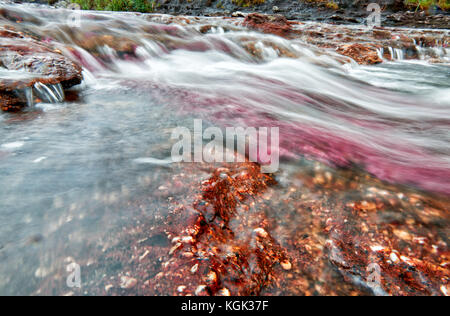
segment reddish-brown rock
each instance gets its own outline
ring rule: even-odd
[[[284,16],[280,15],[267,15],[256,13],[252,13],[247,16],[244,21],[244,25],[253,29],[266,33],[277,35],[283,37],[288,37],[293,30],[291,24]]]
[[[392,35],[389,31],[381,29],[374,29],[372,33],[373,37],[376,39],[391,39]]]
[[[337,52],[341,54],[349,57],[356,61],[357,63],[367,65],[382,63],[382,60],[379,55],[376,48],[370,45],[366,45],[357,43],[355,44],[350,44],[342,45],[337,48]]]
[[[27,100],[22,97],[18,91],[33,86],[37,83],[52,85],[61,84],[62,88],[67,89],[82,82],[82,71],[81,67],[63,55],[60,52],[40,43],[34,39],[12,30],[0,28],[0,106],[3,111],[16,111],[27,105]]]

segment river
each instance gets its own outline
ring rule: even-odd
[[[391,266],[402,256],[428,264],[440,271],[426,276],[429,285],[420,287],[396,278],[391,269],[383,279],[420,294],[446,294],[449,278],[448,262],[450,171],[450,71],[448,63],[432,64],[424,60],[395,60],[372,66],[362,66],[331,53],[325,53],[299,40],[292,40],[248,30],[237,20],[114,13],[77,12],[22,5],[4,5],[0,24],[12,25],[49,43],[83,66],[84,82],[66,94],[68,101],[61,102],[50,92],[41,92],[41,100],[20,113],[0,113],[0,291],[2,295],[77,294],[174,294],[184,290],[172,279],[173,290],[161,293],[145,284],[161,271],[173,233],[164,221],[176,205],[194,205],[202,182],[213,177],[215,167],[203,164],[170,163],[173,129],[180,126],[192,129],[195,119],[202,119],[204,126],[230,126],[279,127],[281,164],[272,184],[261,193],[268,202],[254,210],[256,218],[264,212],[265,228],[276,242],[286,249],[290,264],[282,262],[291,275],[282,277],[287,287],[257,285],[250,294],[405,294],[384,284],[382,289],[372,291],[364,280],[364,267],[348,276],[348,245],[363,244],[367,250],[383,243]],[[66,286],[67,265],[73,262],[81,266],[82,288],[71,289]],[[350,243],[347,238],[356,230],[371,239]],[[80,14],[79,25],[70,26],[70,14]],[[137,279],[138,287],[128,289],[127,278]],[[319,260],[315,269],[308,265],[307,260]],[[249,223],[238,229],[254,231]],[[258,53],[251,54],[249,46],[258,48]],[[288,52],[296,58],[287,58],[280,51]],[[443,59],[449,61],[444,49]]]

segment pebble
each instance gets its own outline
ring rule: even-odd
[[[41,242],[44,238],[42,235],[38,234],[31,236],[28,241],[28,244],[36,244]]]
[[[210,271],[207,276],[207,280],[209,284],[213,284],[217,282],[217,276],[216,272],[212,271]]]
[[[182,238],[182,242],[185,243],[194,243],[195,241],[193,237],[191,236],[185,236]]]
[[[48,269],[40,267],[41,268],[38,268],[35,272],[35,277],[39,278],[43,278],[47,277],[50,273],[51,272],[50,269]]]
[[[231,295],[230,291],[226,288],[221,288],[223,289],[219,290],[218,294],[220,295],[218,296],[231,296]]]
[[[134,288],[137,284],[137,280],[133,278],[125,276],[122,276],[121,278],[121,282],[120,287],[123,289],[130,289]]]
[[[199,286],[198,286],[195,292],[195,295],[198,296],[203,295],[201,296],[206,295],[207,295],[207,291],[206,290],[207,286],[205,285],[201,285]]]
[[[240,11],[236,11],[232,13],[232,17],[246,17],[247,15],[247,14]]]
[[[254,231],[258,236],[262,238],[266,238],[268,237],[268,233],[262,228],[256,228]]]
[[[200,264],[197,264],[193,266],[190,271],[191,271],[192,274],[194,274],[198,271],[199,265]]]
[[[412,261],[410,260],[411,259],[405,256],[402,256],[400,257],[402,261],[403,261],[409,265],[413,266],[414,265]]]
[[[292,264],[288,261],[287,260],[282,262],[281,261],[281,265],[283,269],[287,271],[292,269]]]
[[[148,250],[146,251],[145,252],[139,259],[139,261],[141,261],[145,259],[150,252]]]
[[[113,288],[113,285],[109,284],[110,285],[105,286],[105,291],[108,292],[109,292],[109,290]]]
[[[449,296],[448,290],[445,285],[442,285],[440,289],[441,289],[441,291],[445,296]]]
[[[412,239],[411,235],[407,232],[402,230],[398,230],[396,229],[393,231],[394,235],[403,240],[407,241]]]
[[[395,253],[391,253],[390,256],[390,260],[394,263],[398,263],[400,261],[398,257]]]
[[[384,247],[383,246],[375,245],[370,247],[372,251],[377,252],[383,251],[384,249]]]
[[[185,252],[181,255],[185,258],[191,258],[195,255],[191,252]]]
[[[170,249],[169,254],[170,255],[171,255],[178,249],[183,245],[180,243],[179,243],[177,244],[173,247]]]

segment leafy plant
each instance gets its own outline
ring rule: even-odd
[[[416,10],[420,9],[423,10],[427,10],[433,7],[438,7],[443,10],[450,10],[450,0],[405,0],[405,5],[409,7],[416,7]]]
[[[262,4],[266,1],[264,0],[232,0],[233,3],[241,7],[249,7],[257,5]]]
[[[81,9],[85,10],[89,10],[93,9],[93,5],[94,1],[92,0],[72,0],[72,3],[76,3],[80,5]]]
[[[83,10],[96,10],[119,11],[131,11],[145,13],[153,12],[157,6],[156,0],[71,0],[72,2],[80,5]]]
[[[328,3],[327,1],[326,7],[330,9],[337,10],[339,9],[339,5],[335,2],[333,1],[329,1]]]

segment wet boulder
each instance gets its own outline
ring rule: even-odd
[[[277,35],[283,37],[289,37],[293,30],[291,24],[284,16],[280,15],[266,15],[257,13],[253,13],[247,15],[244,21],[244,25],[248,27],[265,33]]]
[[[351,58],[360,64],[367,65],[382,63],[383,61],[379,55],[376,47],[372,46],[373,45],[354,43],[356,44],[346,44],[342,45],[337,48],[337,52],[343,55]]]
[[[391,39],[392,37],[392,35],[390,31],[379,28],[377,28],[372,31],[373,38],[383,40]]]
[[[5,29],[0,29],[0,106],[3,111],[18,111],[29,104],[34,102],[34,89],[37,95],[41,92],[47,92],[47,95],[55,96],[50,101],[64,101],[64,95],[63,90],[81,83],[82,79],[82,71],[81,67],[66,57],[59,51],[41,43],[34,39],[13,30]]]

